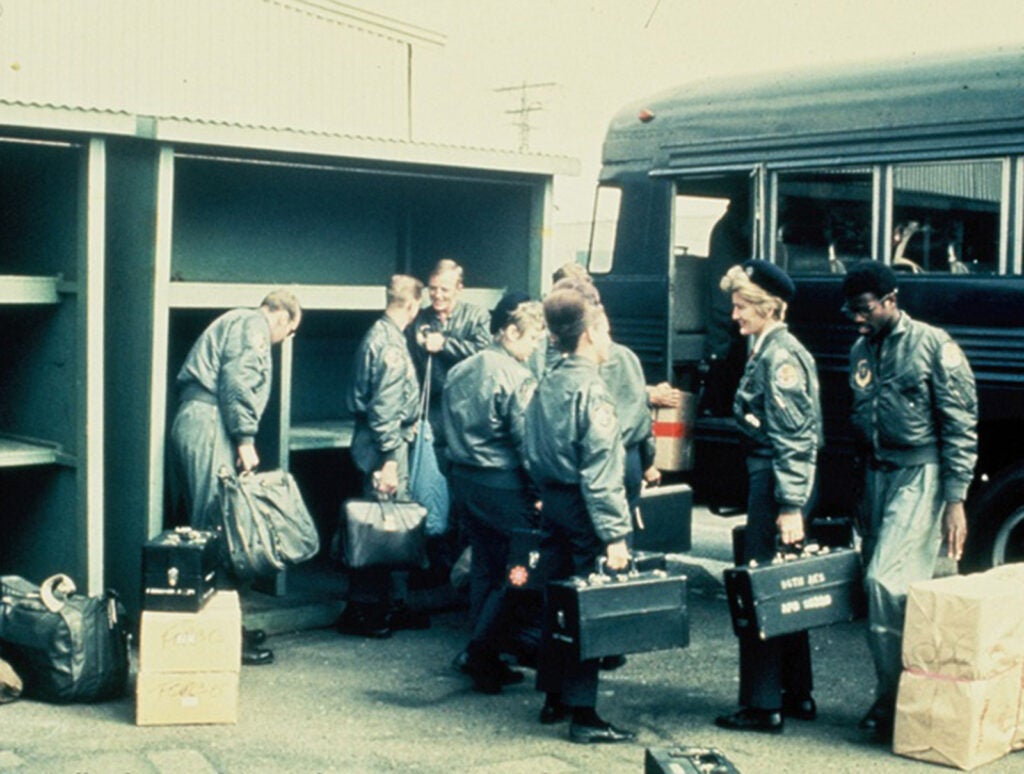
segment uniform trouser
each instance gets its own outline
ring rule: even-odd
[[[627,501],[631,514],[635,514],[636,510],[639,506],[642,491],[643,471],[640,449],[640,444],[634,444],[625,447],[625,487]]]
[[[783,692],[802,697],[810,694],[812,690],[811,661],[808,634],[804,631],[760,641],[756,633],[739,636],[740,673],[739,704],[744,707],[775,711],[781,709]],[[780,508],[774,497],[774,473],[770,465],[750,468],[749,480],[748,515],[745,536],[745,556],[747,560],[770,561],[776,552],[777,518]]]
[[[497,658],[506,621],[505,609],[506,591],[505,579],[511,530],[530,528],[533,509],[532,499],[524,489],[508,489],[484,485],[459,472],[453,472],[454,509],[465,526],[472,551],[470,574],[470,617],[473,627],[469,648],[470,656],[486,659]]]
[[[863,539],[863,553],[867,560],[865,586],[868,603],[868,642],[875,665],[877,681],[876,699],[891,703],[895,701],[902,666],[901,659],[903,624],[907,591],[909,584],[932,578],[943,537],[942,512],[943,504],[938,465],[933,463],[890,470],[868,470],[865,491],[868,518]]]
[[[605,545],[595,532],[579,487],[544,488],[541,494],[543,504],[541,553],[551,564],[551,580],[565,579],[573,575],[587,575],[594,571],[596,559],[604,553]],[[537,690],[547,693],[560,694],[562,703],[572,707],[592,708],[596,706],[599,666],[598,659],[578,661],[563,655],[565,651],[553,648],[548,616],[545,611],[541,646],[538,659]]]
[[[354,568],[349,571],[349,581],[348,602],[379,608],[380,613],[386,612],[386,606],[390,599],[403,599],[407,598],[408,570],[394,571],[387,567]],[[394,451],[398,470],[398,488],[395,495],[396,499],[408,499],[408,463],[409,443],[403,443]],[[376,498],[377,494],[373,481],[373,475],[384,463],[383,457],[377,456],[364,472],[363,495],[367,498]]]
[[[229,437],[218,407],[214,404],[195,400],[185,402],[179,407],[172,425],[171,438],[175,461],[172,491],[183,489],[190,524],[196,529],[215,529],[220,520],[219,503],[218,472],[223,466],[234,472],[236,451]]]

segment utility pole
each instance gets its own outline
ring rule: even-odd
[[[504,111],[505,113],[514,115],[518,119],[511,124],[519,130],[519,143],[518,152],[523,153],[529,152],[529,138],[532,127],[530,120],[530,114],[536,111],[543,110],[543,104],[535,100],[530,100],[528,95],[531,90],[558,86],[556,82],[532,83],[523,82],[519,85],[502,87],[494,89],[495,92],[511,92],[518,91],[520,96],[518,109]]]

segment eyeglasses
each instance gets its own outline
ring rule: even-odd
[[[864,305],[859,305],[855,307],[851,307],[848,303],[844,303],[840,309],[843,315],[852,320],[858,317],[870,317],[886,300],[894,297],[896,293],[889,293],[879,299],[873,300]]]

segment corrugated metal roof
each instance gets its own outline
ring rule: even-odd
[[[122,111],[86,109],[72,106],[23,102],[0,99],[0,125],[93,134],[142,137],[177,145],[197,145],[230,148],[251,149],[407,164],[427,165],[544,175],[578,175],[580,170],[578,159],[569,157],[535,154],[522,154],[507,150],[417,142],[390,137],[312,131],[283,127],[200,120],[173,116],[145,116]]]

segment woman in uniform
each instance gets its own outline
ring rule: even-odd
[[[536,499],[523,464],[523,417],[537,383],[525,364],[545,334],[542,306],[521,294],[507,294],[493,311],[491,327],[497,338],[492,345],[455,365],[448,374],[442,400],[443,427],[449,457],[456,519],[466,528],[471,548],[470,591],[470,615],[473,631],[462,670],[473,678],[475,689],[486,694],[500,693],[502,686],[522,681],[523,675],[505,665],[499,658],[504,625],[505,575],[511,531],[534,527]]]
[[[786,272],[766,261],[751,260],[730,269],[721,281],[721,289],[732,296],[732,319],[739,324],[739,333],[752,339],[749,357],[734,400],[733,412],[746,444],[749,489],[744,561],[770,562],[777,550],[777,543],[794,544],[804,539],[804,518],[814,489],[817,452],[823,442],[818,380],[814,359],[784,324],[786,308],[796,289]],[[761,641],[755,633],[739,637],[740,663],[739,711],[716,718],[716,724],[726,729],[782,733],[785,716],[811,721],[815,716],[809,645],[806,631]]]
[[[599,365],[607,359],[611,342],[608,321],[602,307],[575,288],[557,288],[544,300],[544,313],[553,344],[564,354],[543,377],[525,414],[526,466],[541,495],[543,536],[540,550],[551,570],[551,581],[593,572],[598,557],[605,556],[609,569],[623,569],[629,562],[627,540],[632,530],[624,488],[624,451],[614,402],[599,373]],[[580,662],[562,657],[545,630],[538,660],[537,688],[547,695],[540,717],[541,723],[553,723],[571,716],[569,739],[578,743],[631,741],[636,736],[603,720],[596,712],[599,663],[595,658]]]

